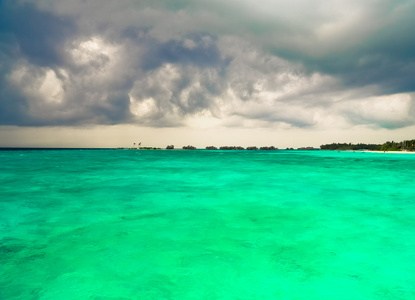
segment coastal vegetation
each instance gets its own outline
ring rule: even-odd
[[[320,150],[354,151],[362,150],[377,151],[415,151],[415,138],[410,140],[405,140],[400,142],[388,141],[382,144],[373,144],[359,143],[355,144],[349,143],[338,143],[324,144],[320,146]],[[278,150],[278,148],[274,146],[261,146],[263,147],[251,146],[245,148],[241,146],[220,146],[219,150]],[[141,143],[135,144],[134,142],[135,147],[131,148],[126,148],[120,147],[116,149],[127,149],[150,150],[158,150],[162,148],[154,147],[140,147]],[[182,147],[183,150],[196,150],[197,148],[191,145],[187,145]],[[296,150],[319,150],[319,148],[309,147],[301,147]],[[211,145],[204,148],[207,150],[217,150],[219,148]],[[170,150],[175,149],[174,145],[167,145],[165,149]],[[286,148],[286,150],[294,150],[294,148]]]
[[[279,149],[273,146],[268,146],[270,147],[266,146],[262,146],[264,147],[260,147],[260,150],[277,150]]]
[[[162,148],[152,147],[140,147],[136,149],[143,150],[159,150]]]
[[[259,149],[255,146],[250,146],[245,149],[247,150],[257,150]]]
[[[393,141],[384,143],[380,148],[381,151],[415,151],[415,139],[411,139],[413,140],[407,140],[400,142],[395,142]]]
[[[321,150],[360,150],[383,151],[415,151],[414,147],[415,145],[415,139],[411,140],[407,140],[399,142],[389,141],[382,144],[370,144],[360,143],[356,144],[348,143],[339,143],[325,144],[320,146]]]
[[[223,150],[245,150],[245,148],[240,146],[222,146],[218,149]]]
[[[320,150],[318,148],[310,147],[301,147],[296,150]]]
[[[360,150],[365,149],[369,150],[378,151],[380,150],[381,146],[380,144],[366,144],[360,143],[356,144],[348,143],[334,143],[330,144],[320,145],[321,150]]]
[[[189,145],[187,146],[183,146],[182,149],[185,150],[195,150],[196,148],[196,147]]]

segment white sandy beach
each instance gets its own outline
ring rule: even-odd
[[[389,153],[404,154],[415,154],[415,151],[361,151],[364,152],[379,153]]]
[[[356,152],[376,153],[382,153],[389,154],[387,153],[400,154],[415,154],[415,151],[381,151],[363,150],[328,150],[330,151],[334,151]],[[323,151],[325,151],[324,149]]]

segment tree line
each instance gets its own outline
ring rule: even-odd
[[[405,150],[410,151],[415,151],[415,139],[411,139],[413,140],[407,140],[400,142],[393,142],[395,141],[389,142],[389,141],[383,144],[380,149],[382,151],[401,151]]]
[[[361,149],[376,151],[401,151],[406,150],[411,151],[415,151],[415,139],[411,140],[407,140],[399,142],[389,141],[383,144],[370,144],[360,143],[356,144],[348,143],[339,143],[325,144],[320,146],[320,149],[325,150],[363,150]]]

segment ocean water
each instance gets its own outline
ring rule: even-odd
[[[415,155],[375,153],[311,151],[173,151],[117,150],[16,150],[0,152],[0,299],[271,299],[348,299],[415,299]]]

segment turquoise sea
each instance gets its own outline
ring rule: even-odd
[[[326,300],[382,299],[401,300],[415,299],[415,155],[375,153],[310,151],[283,151],[85,150],[24,150],[0,151],[0,299],[281,299],[312,299]]]

